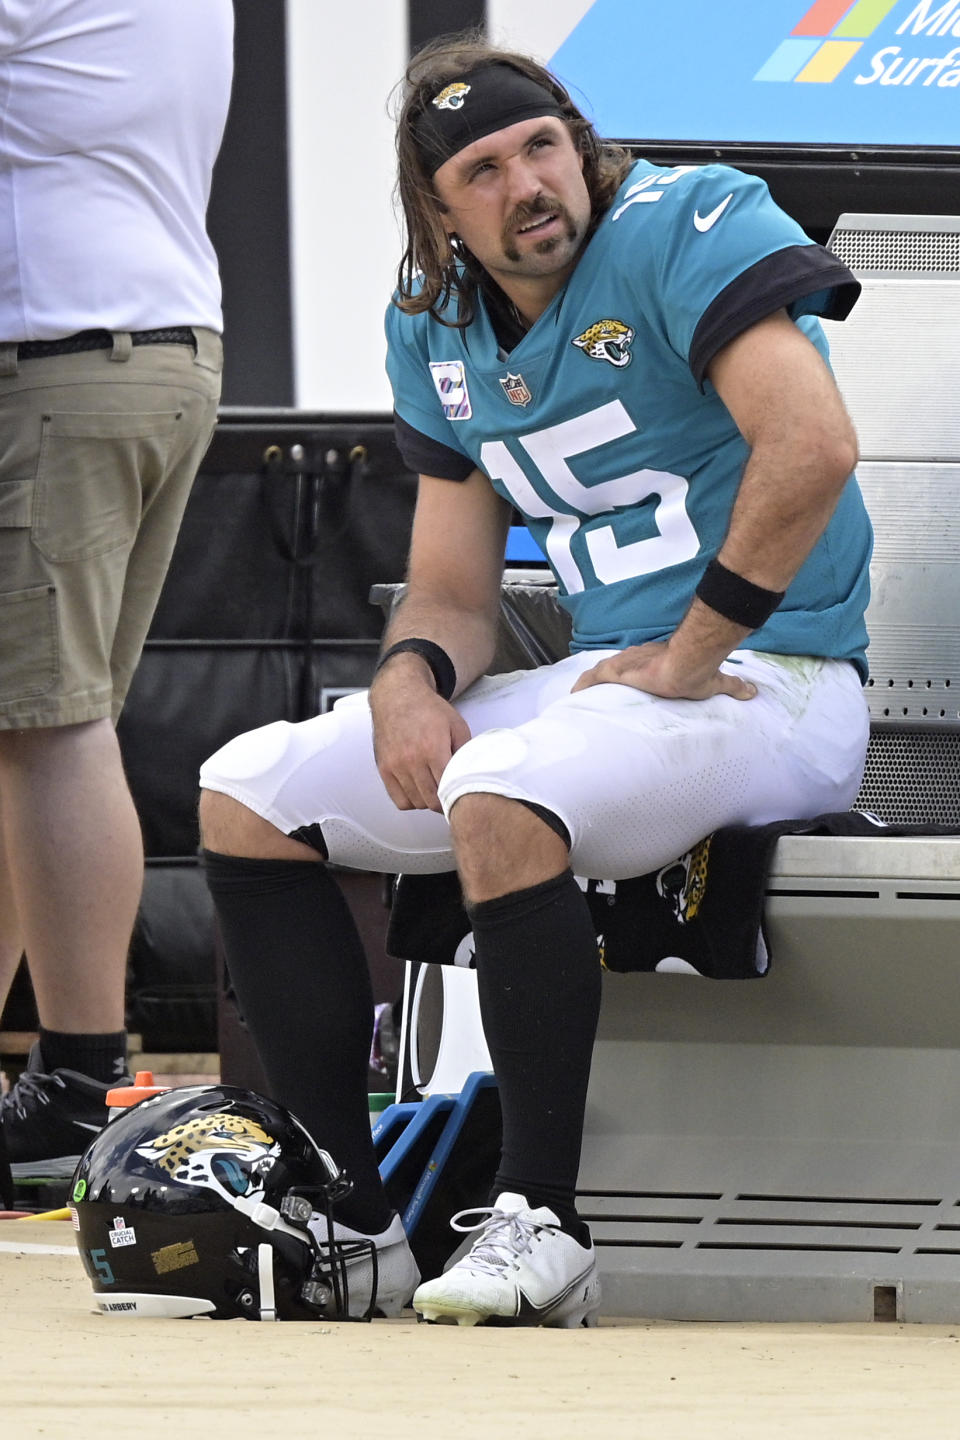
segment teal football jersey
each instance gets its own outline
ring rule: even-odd
[[[574,649],[615,647],[666,638],[681,622],[706,563],[721,547],[749,448],[704,373],[718,347],[764,316],[784,307],[826,358],[828,348],[817,316],[840,313],[837,293],[852,286],[849,272],[774,204],[763,181],[723,166],[661,168],[641,160],[632,168],[562,291],[508,355],[501,350],[481,295],[471,324],[464,330],[443,326],[427,313],[409,317],[391,305],[387,315],[388,367],[400,423],[424,441],[463,457],[457,479],[477,465],[523,516],[556,575],[561,603],[572,617]],[[864,677],[871,530],[856,481],[852,476],[826,529],[773,616],[743,643],[751,649],[851,659]],[[444,476],[444,468],[417,464],[421,472]]]

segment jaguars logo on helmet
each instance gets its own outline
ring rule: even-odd
[[[176,1180],[193,1185],[210,1187],[228,1199],[233,1195],[247,1193],[252,1177],[279,1157],[279,1147],[260,1125],[246,1117],[224,1112],[192,1119],[154,1138],[136,1153]]]
[[[144,1100],[110,1121],[82,1155],[74,1179],[72,1207],[78,1248],[101,1312],[121,1315],[266,1319],[371,1318],[376,1308],[377,1256],[371,1240],[337,1240],[333,1207],[352,1190],[351,1183],[290,1112],[261,1095],[235,1087],[216,1085],[178,1087]],[[115,1241],[121,1227],[127,1239],[121,1247]],[[351,1303],[350,1277],[359,1282]]]
[[[607,362],[617,368],[623,368],[631,363],[632,355],[629,348],[635,336],[634,328],[617,319],[603,319],[596,322],[572,340],[572,344],[580,349],[590,358]]]

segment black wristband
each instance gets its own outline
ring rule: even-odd
[[[772,591],[759,586],[725,567],[716,557],[709,562],[696,588],[696,596],[705,604],[733,623],[754,630],[760,628],[781,603],[786,592]]]
[[[393,656],[400,653],[409,652],[417,654],[427,663],[433,674],[438,694],[445,700],[450,700],[456,690],[457,678],[455,668],[449,655],[440,645],[428,639],[416,637],[411,637],[396,642],[381,656],[376,667],[377,672]]]

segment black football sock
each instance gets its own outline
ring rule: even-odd
[[[203,851],[206,877],[219,921],[229,976],[271,1089],[271,1097],[288,1108],[354,1183],[354,1191],[336,1210],[343,1223],[369,1234],[386,1228],[393,1212],[381,1185],[372,1141],[367,1096],[367,1077],[374,1007],[366,956],[347,902],[324,864],[308,861],[244,859]]]
[[[41,1026],[38,1033],[42,1068],[45,1072],[61,1069],[73,1070],[104,1084],[118,1084],[126,1075],[126,1031],[98,1034],[62,1032],[49,1030]]]
[[[570,871],[547,882],[468,907],[474,935],[481,1015],[499,1090],[503,1121],[503,1141],[500,1166],[492,1195],[507,1191],[523,1194],[533,1209],[545,1204],[556,1213],[564,1229],[584,1243],[588,1232],[576,1214],[575,1190],[580,1158],[585,1101],[600,1003],[601,975],[596,934],[584,896]]]

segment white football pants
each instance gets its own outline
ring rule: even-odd
[[[486,791],[540,805],[557,815],[571,836],[570,866],[582,877],[620,879],[647,873],[673,860],[721,825],[763,823],[849,809],[859,789],[868,738],[868,714],[858,674],[848,662],[743,651],[724,662],[758,686],[758,696],[744,703],[722,695],[705,701],[668,700],[613,683],[570,694],[576,677],[612,651],[580,653],[539,669],[480,678],[456,702],[474,737],[451,758],[438,789],[445,813],[396,810],[381,781],[374,762],[370,714],[365,692],[344,697],[330,712],[297,724],[279,721],[241,735],[217,751],[201,768],[201,787],[230,795],[286,833],[319,824],[330,860],[343,866],[392,873],[429,873],[455,868],[446,817],[458,797]]]

